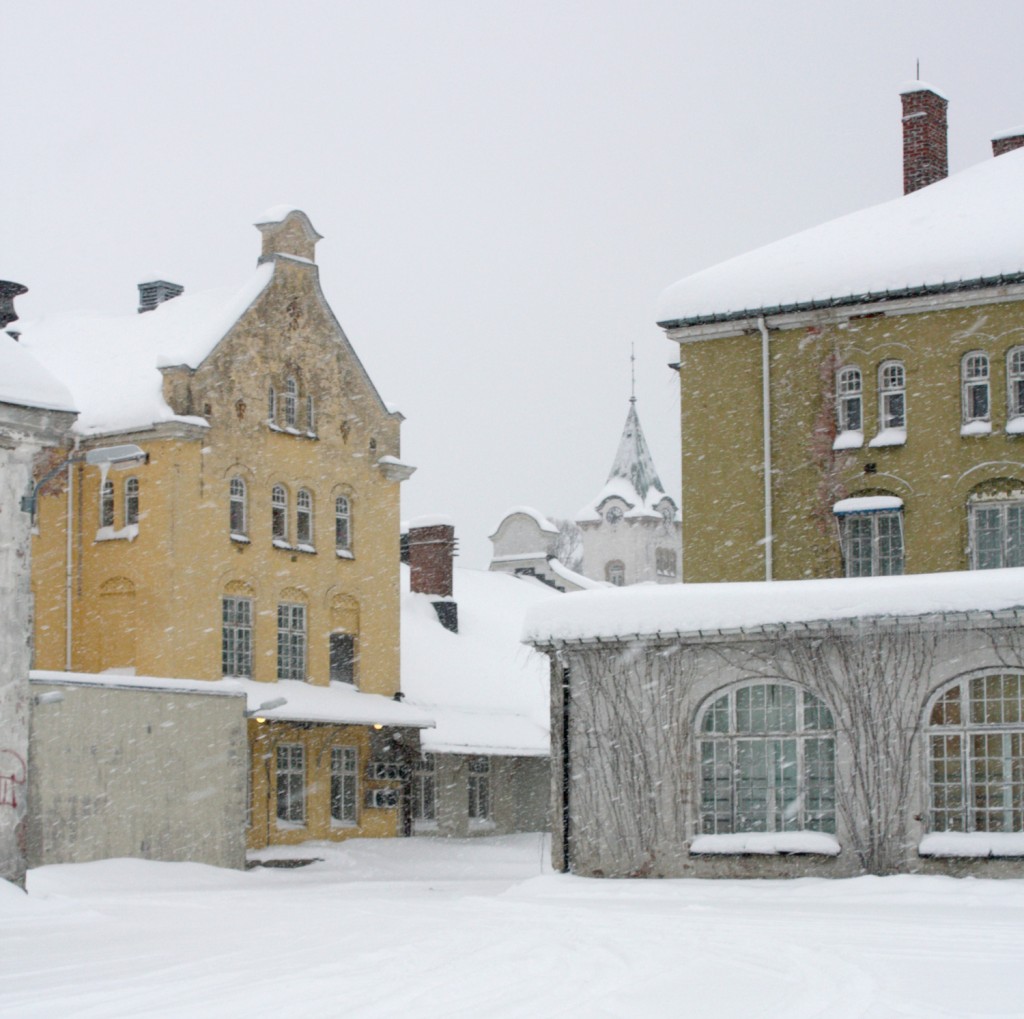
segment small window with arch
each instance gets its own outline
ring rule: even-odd
[[[1019,346],[1011,349],[1007,355],[1006,369],[1007,375],[1008,420],[1006,430],[1008,434],[1024,434],[1024,346]]]
[[[126,526],[137,525],[139,521],[139,480],[135,477],[130,477],[125,480],[124,487],[124,521]]]
[[[99,527],[104,528],[112,528],[114,524],[114,481],[108,478],[102,481],[100,493],[99,516]]]
[[[246,486],[245,482],[240,476],[235,476],[230,480],[229,489],[229,525],[231,537],[236,540],[247,540],[248,531],[247,526],[247,509]]]
[[[298,384],[294,378],[290,377],[286,380],[284,398],[284,422],[286,427],[294,429],[296,427],[298,418]]]
[[[335,543],[336,553],[343,558],[351,558],[352,552],[352,516],[350,499],[346,496],[340,495],[335,498]]]
[[[307,489],[302,489],[297,493],[296,504],[297,508],[296,525],[296,542],[300,549],[307,551],[313,551],[313,496]]]
[[[863,429],[863,379],[861,370],[855,366],[846,366],[839,371],[836,378],[836,399],[837,429],[839,433],[861,433]]]
[[[275,485],[272,490],[271,508],[272,512],[272,539],[275,544],[288,547],[288,527],[287,523],[288,511],[288,496],[287,491],[283,485]]]
[[[978,434],[990,431],[991,425],[990,378],[990,365],[988,355],[981,351],[973,351],[963,357],[961,363],[961,384],[963,432],[970,434]]]

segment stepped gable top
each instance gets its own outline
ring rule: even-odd
[[[1024,149],[1005,153],[901,197],[825,223],[724,262],[676,282],[662,293],[657,304],[657,323],[664,328],[692,326],[760,316],[1024,282],[1024,201]]]
[[[636,411],[636,398],[631,396],[629,409],[617,452],[606,482],[595,498],[579,511],[575,518],[577,522],[595,521],[601,519],[601,507],[610,498],[617,497],[626,502],[629,508],[624,514],[628,517],[652,517],[662,519],[663,515],[660,508],[666,500],[671,504],[674,519],[676,512],[675,503],[667,495],[657,472]]]

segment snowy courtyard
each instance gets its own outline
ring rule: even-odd
[[[352,840],[343,844],[306,844],[302,852],[323,860],[298,869],[260,867],[243,873],[198,865],[119,860],[41,868],[30,873],[28,895],[0,881],[1,956],[0,1014],[14,1017],[226,1017],[243,1016],[704,1017],[1001,1017],[1024,1016],[1024,882],[920,877],[779,881],[589,880],[550,872],[545,836],[524,835],[472,840]]]

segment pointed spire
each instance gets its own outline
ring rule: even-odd
[[[640,505],[648,505],[653,501],[649,497],[652,488],[664,496],[665,491],[657,472],[639,420],[636,408],[636,395],[630,397],[630,405],[620,442],[608,479],[609,483],[618,477],[629,482],[639,498]]]

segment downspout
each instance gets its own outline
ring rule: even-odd
[[[69,462],[67,467],[68,475],[67,487],[66,534],[65,612],[65,671],[72,672],[73,620],[73,493],[74,464]],[[77,452],[80,440],[76,437],[74,441],[73,453]]]
[[[570,669],[564,666],[561,671],[561,800],[561,839],[562,873],[571,872],[570,849],[570,780],[571,766],[569,740],[570,726]]]
[[[772,469],[770,376],[769,371],[769,336],[764,316],[759,316],[757,323],[761,336],[762,388],[763,470],[764,486],[764,531],[765,581],[773,581],[773,539]]]

